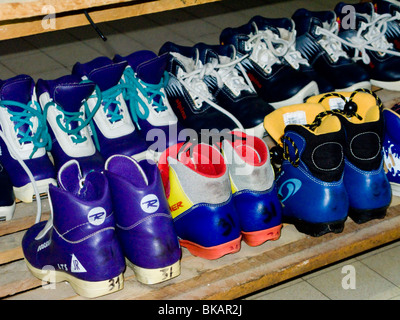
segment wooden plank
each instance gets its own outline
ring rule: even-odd
[[[346,223],[344,231],[339,234],[327,234],[321,237],[315,238],[307,236],[299,232],[291,225],[284,225],[281,238],[276,241],[268,242],[258,247],[250,247],[242,243],[242,249],[237,253],[228,255],[216,260],[207,260],[192,256],[187,250],[183,248],[183,256],[181,264],[182,271],[180,276],[166,282],[152,286],[139,283],[130,269],[125,272],[125,286],[123,290],[98,299],[153,299],[162,300],[175,299],[234,299],[291,278],[327,265],[334,262],[400,238],[400,201],[396,196],[384,219],[371,221],[361,225],[356,225],[350,218]],[[46,289],[34,282],[33,276],[27,271],[18,276],[12,277],[17,285],[26,280],[33,285],[34,290],[10,297],[7,299],[25,299],[36,297],[46,296]],[[67,295],[62,286],[50,291],[53,299],[85,299],[70,291]]]
[[[6,263],[17,260],[22,259],[23,257],[21,245],[22,239],[25,231],[20,231],[6,236],[0,237],[0,265]]]
[[[196,5],[219,1],[221,0],[159,0],[129,4],[124,6],[112,7],[101,7],[89,10],[92,20],[97,23],[122,19],[175,9]],[[4,40],[47,32],[88,25],[89,22],[84,14],[80,10],[69,14],[56,15],[54,22],[54,28],[47,28],[47,22],[42,22],[42,17],[13,20],[8,20],[0,23],[0,40]]]
[[[36,202],[31,203],[17,203],[15,212],[13,218],[9,221],[0,222],[0,236],[27,229],[35,223],[37,209]],[[48,199],[42,199],[41,204],[42,208],[41,221],[48,220],[50,213],[50,208]]]
[[[58,14],[64,12],[73,11],[110,5],[131,2],[139,2],[136,0],[77,0],[69,1],[49,0],[41,1],[8,1],[5,3],[0,3],[0,21],[20,19],[47,15],[49,13],[42,9],[50,5],[54,9],[54,13]]]

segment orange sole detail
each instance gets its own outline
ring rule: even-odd
[[[258,246],[269,240],[276,240],[280,238],[281,228],[282,228],[282,224],[268,229],[258,231],[250,232],[243,232],[242,230],[243,239],[246,244],[250,246]]]
[[[227,254],[235,253],[239,251],[241,247],[241,240],[242,236],[239,236],[238,238],[226,243],[219,245],[211,247],[205,247],[187,240],[179,240],[181,246],[187,248],[192,255],[200,257],[206,259],[210,260],[214,260],[219,258]]]

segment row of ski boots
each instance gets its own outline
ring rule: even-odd
[[[392,193],[388,178],[384,169],[382,147],[384,143],[385,128],[382,103],[378,97],[370,91],[360,89],[353,92],[333,92],[310,97],[306,103],[283,107],[266,116],[265,125],[267,131],[277,144],[277,155],[275,162],[278,171],[276,181],[280,198],[283,205],[283,221],[294,224],[299,231],[312,236],[320,236],[329,232],[340,233],[348,216],[357,223],[364,223],[373,219],[383,218],[391,202]]]
[[[24,202],[32,202],[35,186],[40,194],[47,193],[49,184],[56,185],[56,174],[63,164],[72,159],[78,160],[84,175],[93,170],[103,170],[105,160],[114,154],[123,154],[140,160],[146,157],[156,158],[169,146],[178,142],[178,133],[181,128],[167,100],[164,88],[169,76],[165,71],[166,57],[160,57],[150,51],[138,51],[126,57],[117,56],[112,60],[106,57],[100,57],[86,63],[76,63],[71,74],[52,80],[39,79],[36,84],[29,75],[19,75],[0,82],[0,124],[1,128],[0,149],[0,160],[10,176],[14,189],[15,197]],[[28,176],[21,164],[22,160],[33,177]]]
[[[22,241],[23,254],[29,270],[40,279],[51,282],[68,281],[78,294],[87,297],[96,297],[123,289],[123,274],[125,270],[125,258],[140,282],[147,284],[159,283],[178,276],[180,272],[181,246],[186,247],[193,255],[208,259],[215,259],[240,250],[242,238],[249,246],[257,246],[269,240],[280,238],[282,209],[274,182],[274,171],[270,161],[268,148],[263,140],[237,132],[228,132],[206,137],[204,142],[193,139],[169,147],[162,155],[158,164],[144,160],[139,162],[125,155],[114,155],[107,159],[103,172],[92,171],[84,176],[78,161],[70,160],[61,167],[58,173],[58,186],[49,185],[49,196],[51,215],[49,220],[36,223],[25,234]]]
[[[333,11],[310,11],[306,9],[298,9],[291,18],[267,18],[260,16],[255,16],[247,23],[238,27],[228,27],[221,32],[218,45],[211,45],[200,43],[190,47],[167,42],[160,48],[159,55],[168,54],[167,70],[170,76],[166,91],[172,108],[182,124],[199,132],[203,129],[240,129],[259,137],[266,135],[262,123],[262,118],[274,110],[281,107],[305,102],[309,97],[322,93],[337,91],[351,92],[357,89],[371,89],[371,84],[390,90],[400,90],[400,51],[394,46],[400,39],[393,30],[399,30],[399,14],[393,11],[399,8],[384,1],[380,1],[375,6],[371,3],[361,3],[350,6],[352,16],[346,16],[349,7],[340,2]],[[354,22],[351,26],[347,25],[349,20]]]
[[[400,1],[382,1],[374,3],[366,2],[348,5],[342,2],[330,11],[311,11],[303,8],[295,11],[291,18],[267,18],[260,16],[253,17],[247,24],[237,27],[230,27],[223,30],[220,36],[220,43],[233,45],[241,62],[258,93],[276,108],[303,102],[317,90],[321,93],[336,91],[351,91],[361,88],[370,89],[372,84],[386,89],[400,91],[400,52],[398,48],[400,41]]]

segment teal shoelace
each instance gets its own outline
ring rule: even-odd
[[[44,115],[46,116],[49,107],[53,106],[57,108],[62,114],[58,115],[56,119],[57,124],[63,132],[67,133],[71,138],[72,142],[77,144],[85,142],[88,139],[82,135],[81,130],[89,125],[92,132],[94,142],[97,149],[100,150],[99,144],[93,121],[94,116],[101,105],[101,93],[101,92],[97,85],[95,91],[95,95],[100,98],[98,99],[96,104],[92,111],[90,111],[87,100],[83,101],[84,108],[84,112],[80,111],[76,112],[68,112],[62,109],[62,107],[58,105],[53,101],[49,101],[44,108]],[[94,95],[90,96],[93,97]]]
[[[0,103],[0,107],[7,108],[9,114],[11,114],[10,120],[14,122],[14,130],[17,134],[18,140],[20,144],[31,143],[33,144],[33,149],[29,158],[31,159],[38,149],[45,148],[48,152],[51,148],[51,139],[48,131],[45,114],[42,113],[39,103],[35,101],[30,101],[26,104],[11,100],[2,100]],[[11,110],[6,107],[9,106],[13,106],[21,109],[21,111],[15,111]],[[37,119],[37,127],[35,132],[34,130],[33,117]],[[24,125],[27,130],[20,130]]]
[[[151,84],[143,82],[136,77],[133,69],[129,67],[124,70],[124,82],[121,78],[121,84],[124,90],[123,92],[125,101],[129,101],[130,112],[132,119],[140,130],[139,119],[146,120],[150,113],[147,105],[148,103],[158,113],[165,111],[168,109],[163,102],[166,95],[160,90],[168,84],[169,75],[166,71],[158,84]],[[139,96],[140,92],[147,100],[147,104]]]

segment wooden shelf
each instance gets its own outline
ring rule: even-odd
[[[381,220],[376,220],[360,225],[355,224],[351,219],[347,220],[344,231],[339,234],[327,234],[318,238],[313,238],[300,233],[291,225],[284,225],[280,239],[255,247],[250,247],[243,243],[240,252],[211,261],[192,256],[184,247],[181,265],[181,275],[169,281],[155,285],[144,285],[137,281],[132,270],[128,266],[124,275],[125,280],[124,289],[98,299],[144,299],[173,300],[224,299],[235,299],[330,264],[396,240],[400,239],[400,198],[394,197],[386,217]],[[62,1],[52,0],[22,1],[1,1],[0,6],[0,40],[4,40],[46,32],[81,26],[90,24],[83,11],[87,10],[95,23],[110,21],[208,3],[220,0],[152,0],[148,1],[110,0],[84,0]],[[28,228],[34,224],[37,204],[18,203],[14,217],[11,221],[0,222],[0,299],[85,299],[76,294],[67,283],[43,284],[30,273],[24,262],[21,246],[21,239]],[[400,93],[374,88],[387,108],[400,101]],[[55,29],[45,29],[42,24],[43,17],[50,12],[41,11],[45,5],[53,5],[55,16]],[[48,199],[42,199],[43,211],[42,220],[48,220],[50,213]]]
[[[393,197],[392,203],[385,218],[358,225],[349,218],[342,233],[338,234],[327,234],[321,237],[313,238],[299,232],[291,225],[284,225],[280,239],[268,242],[258,247],[250,247],[242,242],[242,249],[237,253],[228,255],[216,260],[207,260],[193,256],[184,247],[181,265],[181,275],[164,283],[153,285],[144,285],[137,281],[132,270],[128,266],[124,274],[125,282],[124,289],[115,293],[98,298],[101,299],[126,299],[173,300],[224,299],[235,299],[292,278],[393,241],[400,239],[400,197]],[[23,259],[21,244],[21,239],[28,228],[35,222],[36,204],[18,203],[13,220],[0,223],[0,298],[9,299],[85,299],[76,294],[66,282],[53,285],[44,285],[29,272]],[[400,101],[399,93],[374,88],[387,108]],[[42,220],[48,220],[50,208],[47,199],[42,199],[43,210]]]
[[[47,32],[88,25],[89,22],[83,11],[87,10],[94,23],[98,23],[127,18],[186,7],[219,1],[220,0],[152,0],[148,1],[138,0],[78,0],[69,1],[48,0],[44,1],[8,1],[0,3],[0,40],[3,40]],[[47,28],[48,24],[44,23],[42,19],[50,13],[49,11],[42,11],[45,5],[54,7],[55,20],[54,28]]]
[[[347,219],[344,231],[339,234],[329,234],[316,238],[307,236],[299,232],[291,225],[284,225],[280,239],[266,243],[257,247],[250,247],[242,242],[242,249],[237,253],[228,255],[216,260],[207,260],[193,256],[184,247],[181,263],[181,275],[164,283],[153,285],[145,285],[138,282],[129,266],[124,273],[125,280],[124,289],[115,293],[98,298],[99,299],[193,300],[204,299],[234,299],[327,265],[390,242],[400,238],[400,198],[394,197],[386,217],[380,220],[376,220],[360,225],[355,224],[351,219]],[[29,272],[24,262],[20,245],[25,229],[28,225],[20,222],[34,220],[34,205],[18,204],[16,215],[13,220],[0,224],[0,275],[0,297],[6,299],[85,299],[76,294],[67,283],[59,283],[51,285],[44,285]],[[49,209],[47,200],[43,200],[45,210]],[[48,218],[48,210],[44,218]]]

